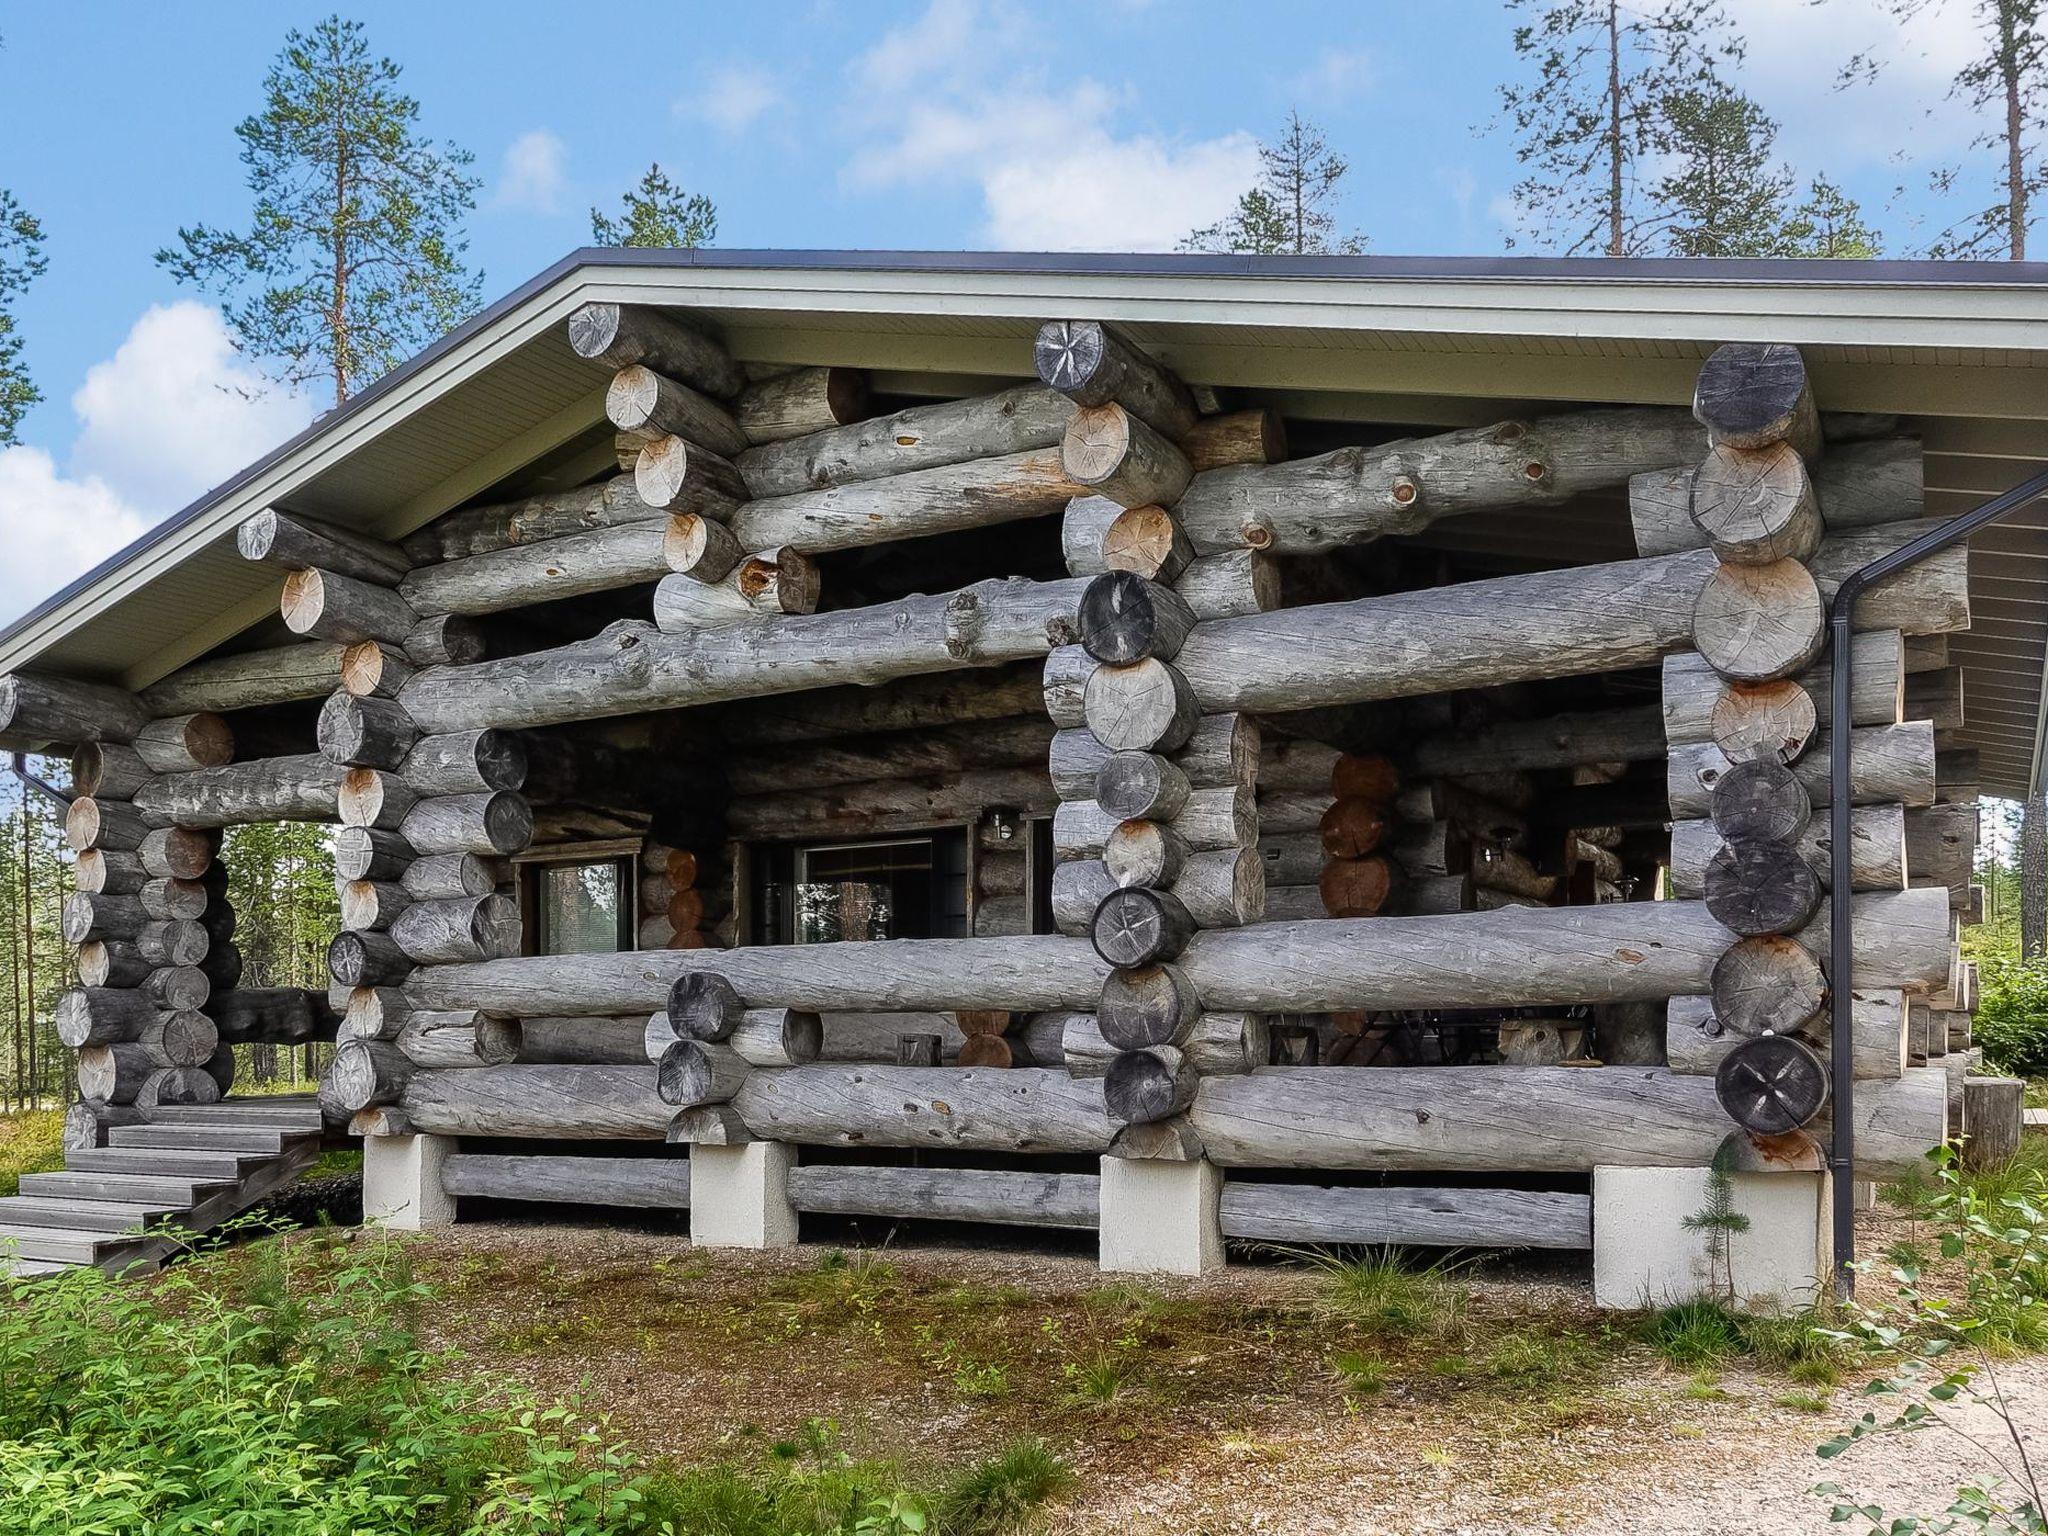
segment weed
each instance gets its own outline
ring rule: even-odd
[[[1424,1462],[1432,1467],[1447,1468],[1455,1465],[1458,1459],[1454,1452],[1448,1447],[1442,1444],[1434,1444],[1423,1448],[1420,1454]]]
[[[1792,1379],[1806,1385],[1831,1386],[1839,1379],[1849,1354],[1846,1347],[1820,1323],[1827,1320],[1823,1314],[1812,1311],[1792,1314],[1747,1316],[1736,1319],[1744,1349],[1762,1365],[1788,1374]]]
[[[995,1536],[1018,1529],[1040,1505],[1067,1492],[1075,1483],[1071,1468],[1039,1439],[1017,1440],[995,1456],[970,1467],[948,1487],[937,1502],[941,1528],[952,1536]]]
[[[1346,1350],[1330,1356],[1330,1367],[1348,1393],[1364,1395],[1376,1394],[1384,1388],[1387,1378],[1387,1369],[1383,1360],[1354,1350]]]
[[[1574,1334],[1553,1335],[1533,1329],[1510,1332],[1489,1351],[1484,1360],[1485,1369],[1497,1379],[1534,1384],[1552,1382],[1587,1365],[1594,1352],[1583,1338]]]
[[[1104,1353],[1086,1366],[1070,1363],[1064,1368],[1070,1391],[1077,1400],[1091,1406],[1108,1406],[1123,1397],[1128,1387],[1126,1363]]]
[[[1774,1401],[1778,1406],[1815,1415],[1828,1412],[1832,1406],[1832,1400],[1828,1397],[1812,1393],[1791,1392],[1779,1395]]]
[[[953,1380],[957,1390],[967,1397],[990,1399],[1008,1395],[1011,1386],[1006,1366],[1000,1363],[991,1361],[963,1363],[954,1373]]]
[[[1448,1379],[1456,1379],[1471,1375],[1473,1368],[1472,1361],[1463,1353],[1449,1353],[1432,1358],[1427,1367],[1431,1374]]]
[[[1701,1369],[1694,1374],[1685,1391],[1686,1399],[1700,1401],[1727,1401],[1732,1397],[1721,1385],[1717,1374],[1710,1369]]]
[[[28,1173],[56,1171],[64,1166],[62,1142],[63,1116],[62,1110],[40,1110],[0,1116],[0,1197],[17,1194],[19,1177]]]
[[[1681,1366],[1697,1366],[1715,1363],[1742,1351],[1743,1340],[1738,1319],[1719,1302],[1702,1299],[1670,1306],[1650,1315],[1646,1325],[1646,1340],[1672,1363]]]
[[[1400,1249],[1382,1248],[1363,1251],[1288,1250],[1318,1270],[1326,1303],[1346,1318],[1369,1328],[1442,1339],[1462,1332],[1470,1294],[1452,1282],[1454,1268],[1438,1261],[1419,1268],[1409,1267]]]

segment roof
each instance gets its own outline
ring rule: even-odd
[[[1193,383],[1230,387],[1305,419],[1457,424],[1578,402],[1686,404],[1700,359],[1725,340],[1779,340],[1801,345],[1824,409],[1897,413],[1924,438],[1930,516],[1958,514],[2048,465],[2048,264],[653,250],[589,249],[568,256],[0,632],[0,672],[33,666],[140,687],[275,616],[276,574],[237,558],[233,530],[249,513],[274,505],[395,538],[486,491],[570,484],[598,473],[612,452],[601,403],[607,372],[570,352],[561,321],[583,302],[607,300],[675,307],[715,330],[744,363],[862,365],[904,392],[961,393],[988,379],[1030,377],[1030,339],[1046,317],[1114,320]],[[2037,505],[1972,539],[1973,629],[1950,638],[1987,791],[2021,796],[2042,786],[2043,660],[2048,634],[2048,515]],[[1570,559],[1585,529],[1536,513],[1520,541]]]

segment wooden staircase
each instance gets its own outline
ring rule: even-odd
[[[41,1275],[90,1264],[111,1271],[162,1263],[179,1245],[155,1227],[204,1233],[300,1176],[320,1154],[323,1142],[322,1118],[313,1096],[233,1098],[211,1106],[166,1106],[150,1111],[148,1122],[109,1128],[105,1147],[67,1152],[64,1172],[23,1175],[18,1196],[0,1198],[0,1266],[17,1275]]]

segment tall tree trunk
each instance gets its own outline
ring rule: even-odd
[[[2023,149],[2022,71],[2017,34],[2019,0],[1998,0],[1999,47],[1998,65],[2004,90],[2008,196],[2009,260],[2025,261],[2029,199]]]
[[[1618,0],[1609,0],[1607,19],[1609,51],[1608,97],[1609,117],[1609,255],[1617,258],[1625,255],[1623,212],[1623,154]]]
[[[2019,845],[2020,921],[2020,946],[2022,959],[2041,957],[2048,948],[2048,801],[2036,796],[2024,802]]]
[[[27,1086],[25,1071],[25,1047],[26,1041],[23,1000],[21,954],[19,925],[9,923],[9,975],[13,1006],[12,1063],[11,1101],[17,1109],[27,1107]],[[25,814],[27,790],[22,788]]]
[[[25,959],[22,975],[22,989],[25,995],[28,1023],[27,1073],[30,1106],[35,1107],[39,1090],[37,1066],[37,1026],[35,984],[35,920],[32,845],[32,810],[30,794],[24,786],[22,805],[22,907]]]

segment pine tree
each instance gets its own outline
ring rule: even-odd
[[[21,357],[22,347],[12,304],[45,269],[47,260],[42,250],[44,235],[38,220],[22,208],[11,192],[0,187],[0,448],[16,442],[19,424],[29,409],[42,400]]]
[[[396,89],[400,66],[370,54],[361,23],[330,15],[307,33],[292,30],[265,80],[265,108],[236,127],[254,207],[246,233],[195,225],[180,230],[178,243],[155,257],[176,279],[222,295],[236,343],[293,387],[328,378],[336,405],[460,321],[477,306],[482,276],[465,271],[463,221],[474,206],[478,180],[465,172],[473,156],[418,134],[419,102]]]
[[[1881,253],[1881,235],[1864,222],[1860,205],[1823,176],[1815,176],[1804,201],[1792,210],[1782,231],[1789,254],[1817,258],[1872,259]]]
[[[1654,250],[1661,232],[1658,208],[1645,197],[1643,178],[1670,141],[1664,106],[1682,93],[1720,90],[1718,68],[1740,60],[1742,48],[1717,0],[1671,0],[1643,11],[1626,8],[1618,0],[1508,0],[1513,9],[1533,19],[1515,28],[1513,46],[1518,58],[1535,68],[1533,82],[1500,87],[1503,121],[1516,140],[1516,157],[1529,172],[1513,191],[1524,234],[1563,254],[1641,255]]]
[[[2048,35],[2044,35],[2042,0],[1964,0],[1980,51],[1954,75],[1949,94],[1979,112],[1985,124],[1970,146],[1990,153],[1997,192],[1992,199],[1949,225],[1929,245],[1926,254],[1936,259],[2002,258],[2025,261],[2036,196],[2048,190],[2048,166],[2039,155],[2038,140],[2048,117]],[[1929,13],[1949,11],[1952,0],[1885,0],[1885,8],[1901,26]],[[1844,84],[1874,78],[1889,61],[1879,52],[1864,52],[1853,56],[1842,72]],[[1950,165],[1937,170],[1929,180],[1937,193],[1954,194],[1968,180],[1964,166]]]
[[[1669,254],[1683,257],[1761,257],[1786,252],[1784,204],[1795,182],[1790,170],[1771,158],[1778,125],[1749,98],[1726,88],[1708,90],[1690,89],[1672,94],[1664,104],[1667,151],[1677,162],[1655,184],[1653,196],[1660,209]]]
[[[1291,109],[1285,130],[1277,142],[1259,144],[1260,174],[1256,184],[1240,194],[1235,210],[1221,222],[1192,232],[1180,243],[1183,250],[1277,254],[1360,254],[1368,241],[1357,232],[1338,235],[1334,208],[1350,164],[1331,150],[1321,129]]]
[[[1737,1301],[1732,1264],[1733,1237],[1750,1229],[1750,1218],[1734,1209],[1733,1158],[1726,1143],[1716,1151],[1709,1165],[1706,1199],[1701,1209],[1683,1218],[1680,1223],[1684,1229],[1706,1233],[1709,1271],[1716,1283],[1724,1287],[1724,1300],[1730,1304]]]
[[[704,194],[688,193],[666,175],[657,163],[650,166],[637,188],[624,194],[620,213],[615,217],[593,207],[590,213],[594,243],[610,247],[695,248],[709,245],[717,236],[718,216],[715,204]]]

